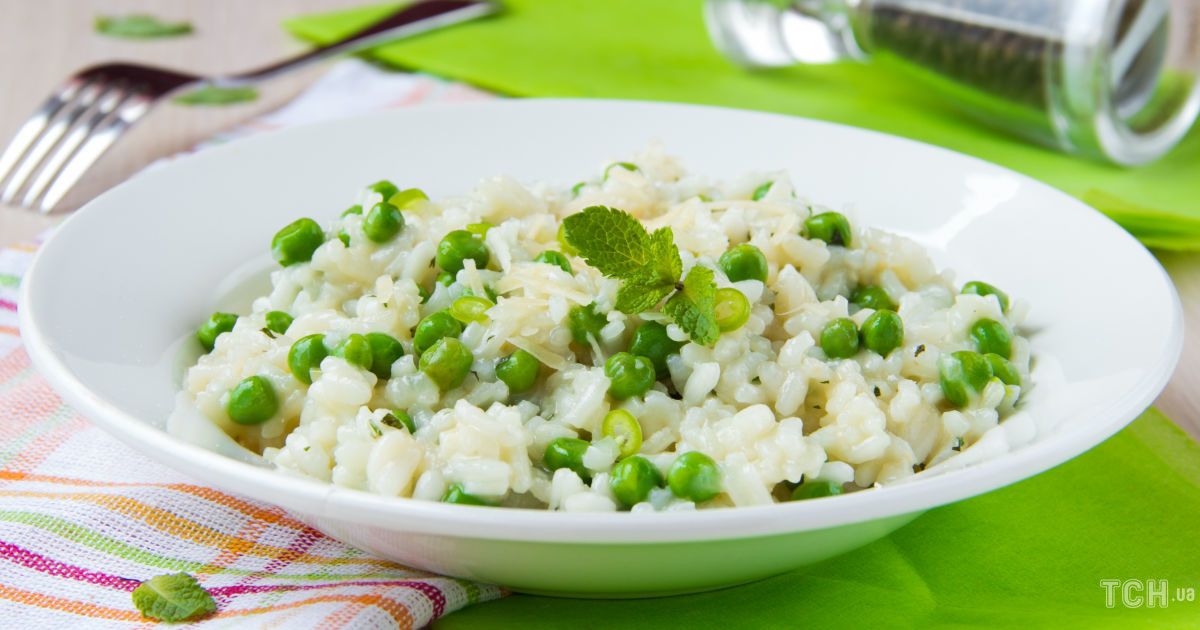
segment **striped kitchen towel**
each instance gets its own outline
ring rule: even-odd
[[[33,368],[21,345],[16,318],[18,288],[37,244],[0,249],[0,626],[19,628],[61,627],[80,622],[108,627],[148,626],[132,603],[130,592],[143,580],[160,574],[190,572],[214,597],[218,610],[200,624],[206,626],[418,628],[463,606],[503,596],[500,588],[430,574],[377,559],[314,531],[277,508],[218,492],[150,461],[105,434],[63,403]],[[387,73],[356,59],[338,63],[324,78],[284,108],[214,139],[215,143],[254,132],[369,111],[426,102],[490,98],[487,94],[425,76]]]

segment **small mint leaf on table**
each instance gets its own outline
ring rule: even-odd
[[[212,597],[191,575],[183,573],[156,576],[143,582],[132,592],[133,603],[145,618],[168,622],[190,621],[212,613],[216,610],[216,604]]]
[[[202,86],[174,97],[173,102],[177,104],[194,106],[227,105],[253,101],[258,98],[258,91],[253,87],[248,86],[232,87],[223,87],[211,85]]]
[[[167,22],[148,14],[135,14],[123,16],[98,16],[94,22],[94,30],[99,34],[111,37],[130,39],[146,39],[176,37],[190,34],[193,29],[191,24],[185,21],[173,22]]]
[[[652,255],[650,235],[637,219],[625,212],[602,206],[591,206],[578,213],[566,217],[563,222],[566,241],[577,249],[586,262],[607,276],[619,279],[632,277],[651,263]]]
[[[683,282],[683,289],[676,292],[666,303],[663,310],[695,342],[702,345],[710,345],[716,341],[720,333],[715,314],[715,299],[716,289],[713,270],[696,265],[690,270]]]

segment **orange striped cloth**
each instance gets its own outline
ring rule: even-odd
[[[201,623],[206,626],[417,628],[464,606],[502,596],[500,588],[431,574],[376,559],[307,527],[281,510],[215,491],[146,459],[105,434],[63,403],[33,368],[21,344],[16,323],[17,291],[36,246],[0,249],[0,626],[18,628],[61,627],[80,622],[108,627],[148,626],[132,603],[130,592],[143,580],[165,573],[190,572],[214,596],[218,611]],[[357,61],[345,61],[286,108],[221,138],[338,115],[429,101],[486,97],[465,87],[422,76],[388,74]]]

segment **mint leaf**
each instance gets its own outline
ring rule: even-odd
[[[192,25],[187,22],[165,22],[153,16],[144,14],[135,14],[124,16],[101,16],[96,18],[94,22],[94,29],[97,33],[111,37],[130,39],[144,39],[174,37],[186,35],[192,32]]]
[[[566,217],[563,222],[566,241],[578,250],[587,263],[601,271],[604,275],[620,279],[631,277],[648,265],[652,261],[651,237],[637,219],[625,212],[602,206],[591,206],[576,214]]]
[[[220,87],[211,85],[201,87],[182,94],[172,99],[175,103],[185,105],[225,105],[253,101],[258,98],[258,92],[255,88],[247,86],[241,87]]]
[[[672,229],[668,227],[664,227],[655,231],[650,237],[650,245],[652,257],[654,261],[654,269],[660,282],[671,285],[677,284],[682,276],[682,264],[678,248],[674,245]]]
[[[683,282],[683,289],[672,295],[665,305],[663,311],[695,342],[702,345],[710,345],[716,341],[719,335],[719,329],[716,322],[715,309],[715,297],[716,289],[713,270],[697,265],[690,270]]]
[[[617,294],[615,308],[620,311],[629,314],[641,313],[652,309],[656,306],[675,289],[673,284],[648,285],[627,281],[622,284]]]
[[[216,611],[216,605],[212,597],[191,575],[183,573],[156,576],[141,583],[132,593],[133,603],[145,618],[168,622],[176,622],[196,619]]]

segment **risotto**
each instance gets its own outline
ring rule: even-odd
[[[283,472],[383,495],[453,503],[582,511],[686,510],[814,499],[901,480],[959,454],[1012,413],[1029,378],[1030,346],[1017,329],[1026,307],[984,281],[956,285],[950,271],[939,271],[919,245],[808,201],[783,173],[754,173],[719,183],[689,173],[654,145],[626,162],[614,162],[573,187],[522,183],[502,176],[483,180],[467,196],[439,199],[382,180],[359,192],[350,208],[324,226],[305,218],[284,227],[272,240],[272,289],[242,314],[215,313],[196,334],[206,353],[186,373],[180,400]]]

